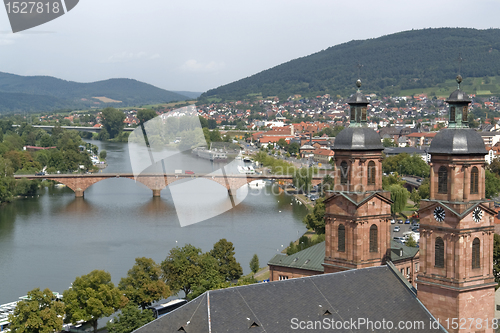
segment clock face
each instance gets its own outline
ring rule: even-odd
[[[443,222],[445,217],[445,210],[441,207],[438,206],[434,211],[434,216],[435,220],[439,222]]]
[[[477,207],[476,207],[473,212],[472,215],[473,219],[476,223],[480,222],[483,216],[483,212],[481,208]]]

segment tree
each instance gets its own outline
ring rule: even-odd
[[[137,117],[141,125],[145,123],[151,119],[155,118],[157,115],[155,111],[151,109],[142,109],[137,112]]]
[[[383,147],[397,147],[397,144],[394,142],[395,141],[389,138],[384,138],[383,141]]]
[[[494,238],[493,259],[493,272],[495,280],[497,283],[496,290],[500,285],[500,235],[496,234],[494,234]]]
[[[17,303],[16,307],[12,315],[9,315],[9,321],[11,322],[10,329],[12,333],[48,333],[57,332],[62,330],[64,311],[64,304],[56,299],[53,293],[48,289],[42,291],[38,288],[28,292],[28,298]]]
[[[108,133],[111,139],[116,137],[120,135],[122,131],[124,126],[123,122],[125,119],[125,115],[123,112],[111,107],[107,107],[102,112],[102,123],[104,128]]]
[[[153,312],[150,309],[142,310],[133,304],[129,303],[121,311],[112,321],[107,323],[106,327],[109,333],[129,333],[137,329],[154,320]]]
[[[225,280],[219,272],[217,260],[209,254],[202,253],[201,249],[197,248],[190,244],[188,244],[181,248],[177,247],[170,250],[169,254],[165,260],[160,264],[163,271],[163,276],[166,283],[174,294],[182,289],[187,297],[191,297],[190,294],[196,287],[207,288],[221,283]]]
[[[285,139],[281,138],[280,138],[277,143],[280,147],[286,149],[286,148],[288,145],[287,141]]]
[[[497,196],[500,191],[500,178],[488,170],[485,170],[485,196],[490,199],[496,196]]]
[[[406,206],[409,195],[409,193],[407,189],[402,186],[398,184],[394,184],[390,186],[389,187],[388,189],[391,193],[391,201],[392,199],[393,203],[391,206],[391,212],[394,216],[394,214],[402,212]]]
[[[218,269],[220,273],[224,278],[227,281],[235,280],[240,278],[243,273],[241,265],[236,261],[235,254],[235,250],[232,242],[228,242],[226,239],[222,239],[215,243],[213,249],[210,251],[210,255],[214,257],[217,261],[218,265]]]
[[[406,246],[411,247],[416,247],[417,245],[416,241],[415,240],[411,234],[410,234],[408,239],[405,244]]]
[[[383,168],[383,172],[388,173],[397,172],[401,174],[408,175],[423,177],[428,177],[430,173],[430,168],[428,164],[417,154],[410,155],[406,153],[402,153],[394,156],[385,157],[382,164]]]
[[[255,274],[259,269],[259,260],[257,254],[254,254],[249,264],[250,266],[251,271]]]
[[[325,234],[325,222],[324,218],[325,212],[325,207],[324,200],[325,199],[321,198],[317,200],[316,199],[316,203],[314,207],[313,212],[309,213],[304,219],[304,221],[309,229],[313,229],[317,234]]]
[[[114,285],[111,281],[111,274],[102,270],[94,270],[88,274],[76,278],[70,289],[64,291],[63,296],[66,313],[66,322],[76,323],[81,320],[89,322],[93,325],[94,333],[97,333],[97,322],[99,318],[109,316],[115,312],[119,308],[127,302],[127,299],[122,296],[120,291]]]
[[[304,192],[309,193],[312,183],[312,178],[314,170],[311,168],[302,168],[300,169],[295,171],[293,178],[293,184],[300,190]]]
[[[291,154],[292,155],[297,155],[299,152],[300,147],[298,143],[294,142],[287,146],[287,152]]]
[[[413,190],[410,195],[410,200],[412,200],[413,201],[415,206],[418,208],[421,200],[420,194],[419,196],[418,190],[414,189]]]
[[[153,259],[143,257],[141,258],[136,258],[134,266],[128,272],[126,277],[121,279],[118,287],[131,302],[136,305],[141,307],[143,310],[154,302],[165,298],[170,295],[170,291],[168,287],[162,279],[162,271],[159,265],[155,263]]]
[[[101,153],[100,151],[99,156],[101,160],[105,160],[107,156],[107,151],[105,150],[101,150]]]

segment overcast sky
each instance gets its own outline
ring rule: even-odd
[[[499,28],[500,1],[430,0],[411,1],[393,0],[300,0],[141,0],[80,0],[79,4],[65,15],[45,24],[26,31],[12,34],[5,9],[0,9],[0,71],[23,75],[48,75],[77,82],[90,82],[112,78],[133,78],[169,90],[205,91],[237,80],[296,58],[306,56],[335,45],[353,40],[373,38],[406,30],[439,27]]]

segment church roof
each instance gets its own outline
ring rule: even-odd
[[[428,153],[431,154],[448,154],[452,155],[459,154],[479,154],[483,155],[487,154],[482,137],[473,129],[443,129],[435,136],[431,143]]]
[[[400,321],[421,321],[425,323],[425,332],[445,331],[441,328],[433,330],[428,326],[433,317],[417,298],[415,294],[395,271],[387,265],[367,268],[266,283],[261,283],[206,292],[194,300],[135,331],[139,333],[172,333],[182,331],[191,333],[200,332],[289,332],[293,330],[294,320],[298,323],[302,321],[325,322],[357,321],[361,317],[374,322],[383,320],[393,322],[395,332]],[[346,331],[373,331],[368,327],[363,326],[349,329]]]
[[[456,89],[456,90],[452,92],[446,101],[446,102],[451,103],[470,103],[471,101],[468,97],[468,95],[460,89]]]
[[[356,92],[356,93],[350,96],[347,102],[349,104],[367,104],[369,103],[366,97],[359,91]]]
[[[325,255],[325,241],[317,244],[291,255],[280,254],[276,254],[267,264],[276,266],[293,268],[323,272],[324,268],[322,265]]]
[[[380,135],[371,128],[363,127],[349,127],[344,129],[337,135],[334,143],[333,150],[383,150],[384,148],[382,145]]]
[[[391,261],[394,262],[398,262],[396,261],[414,257],[419,252],[419,248],[415,247],[410,247],[400,243],[394,240],[391,240]]]

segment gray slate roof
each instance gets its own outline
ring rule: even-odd
[[[324,261],[325,253],[325,241],[317,244],[289,256],[288,255],[280,254],[275,255],[267,264],[276,266],[296,268],[315,271],[322,272],[324,271],[324,267],[321,265]]]
[[[333,150],[383,150],[384,148],[382,145],[380,135],[371,128],[363,127],[349,127],[344,129],[337,135],[333,146]]]
[[[392,321],[396,328],[383,330],[385,332],[401,332],[397,328],[398,321],[421,321],[427,326],[417,332],[445,331],[429,329],[429,322],[432,317],[396,272],[387,265],[367,268],[267,283],[262,283],[207,292],[185,305],[135,331],[139,333],[177,333],[182,327],[187,333],[252,332],[282,333],[292,332],[293,318],[297,318],[297,321],[347,321],[353,320],[357,322],[358,318],[366,318],[372,321]],[[358,326],[357,329],[339,331],[369,332],[373,330]],[[314,332],[319,330],[309,330]]]
[[[400,243],[392,239],[391,242],[391,260],[392,262],[396,262],[399,260],[401,260],[414,257],[419,251],[419,248],[415,247],[410,247]],[[400,249],[402,249],[402,255],[399,254],[401,254]]]
[[[457,89],[451,93],[449,97],[446,101],[446,102],[450,103],[470,103],[471,101],[468,97],[468,95],[460,89]]]
[[[435,136],[431,143],[428,153],[433,154],[448,154],[452,155],[459,154],[479,154],[483,155],[487,154],[482,137],[473,129],[443,129]]]

